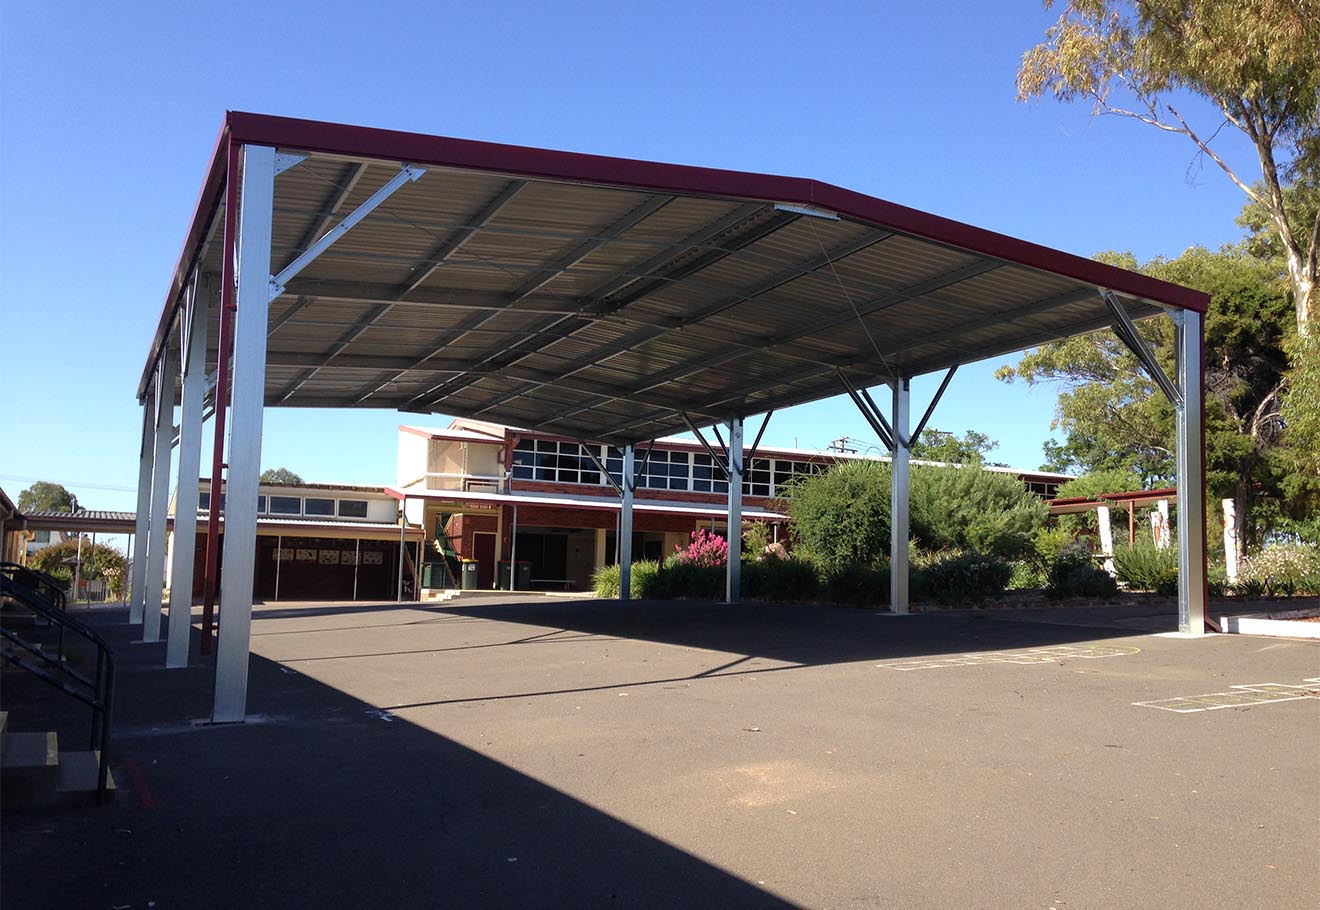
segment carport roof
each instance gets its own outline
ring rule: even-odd
[[[267,406],[387,408],[468,416],[563,435],[618,443],[641,441],[685,429],[684,412],[699,426],[836,395],[849,383],[863,388],[998,355],[1107,326],[1113,320],[1097,289],[1114,290],[1134,318],[1153,315],[1164,306],[1204,311],[1209,298],[1195,291],[813,180],[621,159],[234,112],[225,120],[138,390],[144,398],[163,342],[178,347],[178,332],[170,329],[195,266],[219,288],[228,144],[256,144],[307,156],[275,178],[272,272],[277,272],[408,165],[425,168],[305,268],[270,305],[265,393]],[[208,372],[215,367],[219,300],[211,299]]]

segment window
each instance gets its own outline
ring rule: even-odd
[[[51,530],[39,530],[33,532],[34,536],[33,541],[36,543],[49,543],[51,539]]]
[[[362,518],[367,518],[368,504],[366,500],[339,500],[339,517]]]
[[[692,490],[700,492],[727,493],[728,485],[721,469],[713,463],[710,454],[695,454],[691,456],[692,464]]]
[[[744,469],[743,486],[743,495],[769,497],[771,488],[771,471],[770,460],[757,458],[751,461]]]
[[[549,482],[600,485],[600,474],[591,458],[579,443],[535,439],[520,441],[515,448],[513,456],[513,478]]]
[[[257,510],[258,514],[265,514],[267,511],[267,496],[263,494],[257,497]]]
[[[321,498],[307,497],[304,502],[304,514],[311,516],[333,516],[335,513],[335,500],[328,498]]]
[[[204,491],[199,493],[198,509],[202,511],[208,511],[210,507],[210,493]],[[221,511],[223,512],[226,500],[226,494],[222,492],[220,495],[219,504]]]
[[[302,503],[300,497],[280,496],[271,495],[269,499],[270,507],[270,512],[274,514],[300,514]]]

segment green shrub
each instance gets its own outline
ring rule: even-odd
[[[999,556],[974,552],[944,554],[929,562],[922,570],[925,585],[936,601],[946,605],[959,605],[979,602],[984,599],[1002,594],[1012,575],[1013,569],[1009,562]]]
[[[985,470],[973,464],[956,467],[918,466],[914,468],[910,496],[912,532],[914,539],[924,548],[935,551],[955,549],[1015,559],[1033,552],[1032,537],[1046,523],[1048,508],[1041,499],[1027,490],[1015,474]]]
[[[1012,562],[1012,573],[1007,586],[1007,590],[1031,590],[1044,588],[1047,581],[1046,573],[1035,559],[1027,559]]]
[[[649,599],[678,599],[683,598],[706,599],[719,599],[725,595],[726,567],[701,565],[689,562],[681,562],[671,558],[661,565],[649,564],[654,570],[648,569],[640,586],[635,582],[634,591],[641,590],[636,596]]]
[[[786,492],[785,508],[791,519],[798,553],[811,560],[826,576],[848,571],[854,566],[877,567],[885,560],[890,538],[890,465],[880,462],[860,460],[838,463],[826,473],[796,477]]]
[[[887,565],[876,567],[853,565],[827,575],[822,579],[822,598],[828,602],[861,607],[883,606],[889,603],[890,571]]]
[[[1116,545],[1113,557],[1117,578],[1133,590],[1154,592],[1166,595],[1177,594],[1178,574],[1177,551],[1174,545],[1161,549],[1156,547],[1153,542],[1143,538],[1138,540],[1134,546]]]
[[[103,580],[112,596],[118,597],[123,595],[126,564],[124,556],[116,548],[102,543],[92,544],[87,538],[83,539],[80,562],[77,538],[63,541],[44,548],[29,557],[28,563],[31,568],[46,573],[71,585],[73,577],[75,561],[79,561],[78,567],[80,578],[85,581],[96,579]]]
[[[1071,597],[1113,597],[1117,592],[1117,583],[1106,571],[1094,564],[1089,548],[1083,544],[1061,550],[1050,569],[1046,591],[1047,596],[1056,599]]]
[[[1242,560],[1234,587],[1237,592],[1252,597],[1290,596],[1296,594],[1313,595],[1320,594],[1320,547],[1303,543],[1270,545],[1258,554]]]
[[[821,588],[820,580],[816,567],[808,561],[791,557],[786,559],[768,557],[758,561],[744,563],[742,569],[742,585],[744,593],[749,597],[785,602],[812,600],[819,595]]]
[[[653,561],[641,561],[632,563],[630,577],[630,593],[632,598],[641,599],[658,596],[650,592],[655,586],[655,578],[659,571],[659,564]],[[620,567],[616,564],[598,568],[593,575],[592,582],[594,595],[601,598],[618,598],[620,593]]]

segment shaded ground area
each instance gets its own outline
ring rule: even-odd
[[[231,727],[194,726],[209,709],[209,668],[162,671],[163,645],[131,645],[120,613],[96,615],[123,655],[115,768],[123,790],[117,804],[87,811],[3,812],[3,907],[456,907],[952,907],[1304,907],[1320,889],[1315,847],[1320,843],[1320,699],[1313,697],[1182,714],[1138,704],[1320,676],[1320,645],[1222,636],[1189,641],[1133,634],[1120,615],[947,614],[907,617],[833,608],[616,603],[540,599],[468,606],[274,605],[255,612],[249,724]],[[35,728],[19,715],[42,710],[75,741],[85,736],[86,719],[28,678],[4,674],[4,701],[16,728]]]

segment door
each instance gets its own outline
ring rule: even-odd
[[[473,537],[473,550],[472,557],[478,561],[478,589],[489,590],[494,587],[495,577],[495,554],[496,534],[488,532],[474,532]]]

